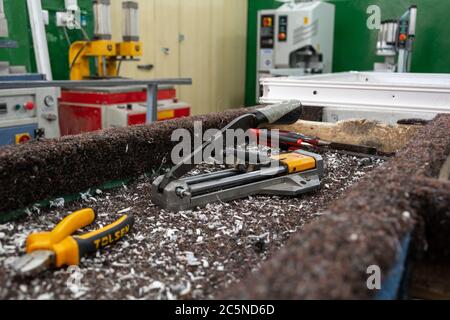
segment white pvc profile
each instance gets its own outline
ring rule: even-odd
[[[48,48],[46,33],[42,12],[42,6],[40,0],[27,0],[28,13],[29,17],[32,34],[35,55],[38,72],[45,75],[47,80],[53,81]]]
[[[0,37],[6,37],[6,39],[9,35],[8,25],[5,14],[4,9],[4,5],[3,0],[0,0]]]
[[[3,0],[0,0],[0,18],[5,18],[4,9],[4,5]]]
[[[351,72],[300,77],[266,78],[262,79],[263,95],[260,99],[261,103],[275,104],[285,100],[296,99],[301,101],[304,105],[325,107],[350,113],[367,112],[374,112],[390,114],[395,113],[406,115],[419,116],[430,119],[439,113],[450,113],[450,74],[423,74],[401,73]]]

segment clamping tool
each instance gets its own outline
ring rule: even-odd
[[[173,167],[163,176],[157,179],[157,184],[155,186],[159,193],[163,193],[168,184],[173,181],[182,177],[195,167],[194,160],[198,154],[202,154],[205,148],[217,141],[225,136],[227,131],[240,129],[244,131],[254,128],[258,128],[265,125],[287,125],[292,124],[298,121],[302,113],[303,109],[301,102],[296,100],[290,100],[275,105],[271,105],[243,115],[235,119],[223,128],[216,134],[200,146],[195,149],[192,153],[188,155],[179,163]]]
[[[134,217],[131,215],[125,215],[115,222],[101,229],[79,236],[71,236],[74,232],[91,224],[95,221],[96,217],[93,209],[84,209],[73,213],[61,221],[51,232],[47,232],[32,234],[27,238],[26,245],[26,250],[27,254],[18,258],[13,262],[12,267],[18,274],[25,276],[34,275],[52,267],[60,268],[64,266],[79,265],[81,257],[89,253],[95,252],[118,241],[128,234],[134,222]]]
[[[202,153],[205,148],[222,138],[228,129],[237,130],[235,129],[247,130],[271,124],[277,125],[294,123],[300,118],[302,111],[302,104],[298,101],[288,101],[278,104],[269,106],[244,115],[234,120],[201,146],[197,148],[181,162],[175,166],[167,173],[157,178],[152,185],[152,201],[160,207],[174,211],[179,211],[204,205],[217,201],[228,201],[256,194],[294,196],[320,188],[320,178],[324,171],[323,158],[319,155],[302,150],[270,157],[258,156],[258,163],[250,163],[247,159],[248,151],[241,152],[236,149],[224,150],[224,154],[231,150],[233,160],[237,159],[242,163],[235,163],[235,168],[191,177],[182,177],[195,166],[192,161],[197,153]],[[244,156],[238,154],[243,152]]]

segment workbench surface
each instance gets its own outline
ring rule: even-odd
[[[229,203],[214,203],[203,209],[181,212],[176,214],[159,210],[150,201],[151,177],[142,177],[111,191],[90,190],[90,194],[84,194],[83,199],[72,203],[54,202],[54,207],[50,209],[33,208],[27,217],[12,223],[0,225],[0,299],[203,299],[216,297],[229,285],[246,276],[250,271],[258,272],[259,265],[284,245],[291,235],[313,220],[319,219],[329,203],[342,196],[350,186],[374,168],[383,165],[383,161],[358,158],[328,152],[324,156],[326,167],[321,190],[295,198],[260,196],[243,199]],[[93,207],[98,215],[96,223],[88,229],[94,230],[114,221],[126,211],[135,215],[136,220],[133,230],[126,238],[115,245],[89,257],[83,258],[79,274],[70,269],[47,271],[34,278],[22,279],[14,277],[7,267],[16,256],[23,254],[26,237],[31,233],[50,230],[69,213],[87,207]],[[204,172],[212,169],[206,166],[200,169]]]

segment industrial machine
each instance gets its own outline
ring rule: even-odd
[[[198,147],[164,175],[160,176],[154,181],[152,189],[152,201],[164,209],[175,211],[180,211],[218,201],[228,201],[256,194],[265,194],[294,196],[320,188],[320,178],[323,172],[323,160],[320,155],[300,150],[288,153],[284,153],[274,156],[265,156],[258,153],[254,158],[258,161],[253,162],[247,148],[242,146],[237,146],[229,153],[227,149],[223,150],[228,156],[232,156],[235,168],[206,174],[184,177],[185,174],[195,167],[194,161],[199,155],[203,155],[204,150],[221,141],[229,130],[247,130],[269,124],[291,124],[299,120],[302,110],[301,102],[295,101],[290,101],[266,107],[244,115],[234,120],[201,146]]]
[[[70,76],[70,80],[97,79],[114,78],[119,76],[121,62],[132,61],[138,57],[142,56],[142,44],[139,40],[138,17],[138,2],[126,1],[122,2],[123,15],[122,19],[123,31],[123,42],[118,42],[112,41],[110,0],[93,0],[95,27],[93,40],[87,39],[75,42],[71,45],[69,54]],[[91,74],[91,58],[95,64],[95,71],[94,75]]]
[[[0,90],[0,145],[19,144],[27,142],[31,140],[43,137],[48,138],[55,138],[60,136],[58,109],[57,108],[57,102],[60,95],[60,88],[25,88],[23,89]]]
[[[61,134],[66,135],[76,134],[114,127],[125,127],[134,125],[145,124],[147,115],[147,91],[146,87],[97,87],[85,88],[81,87],[70,89],[63,89],[59,107]],[[185,103],[178,101],[175,87],[171,86],[159,86],[157,101],[158,109],[158,121],[190,116],[190,106]]]
[[[257,74],[257,99],[261,94],[259,82],[263,77],[284,76],[301,76],[307,74],[330,73],[332,69],[335,5],[320,1],[297,1],[293,0],[283,4],[280,8],[273,10],[261,10],[258,14]]]
[[[57,104],[60,93],[60,88],[20,88],[22,89],[0,90],[0,146],[14,144],[21,144],[40,137],[52,138],[60,136]],[[5,81],[34,81],[45,80],[45,76],[41,74],[28,74],[25,66],[21,66],[11,65],[9,61],[0,61],[0,82]],[[0,48],[18,48],[17,41],[9,39],[9,31],[7,18],[5,13],[3,0],[0,0],[0,39]]]
[[[110,0],[93,0],[94,23],[94,40],[76,41],[71,45],[69,55],[71,80],[100,79],[107,79],[120,78],[120,67],[123,62],[135,60],[142,55],[142,44],[139,40],[139,33],[138,22],[139,10],[137,2],[129,1],[122,2],[122,42],[112,41]],[[76,134],[114,127],[122,127],[146,123],[147,111],[146,105],[148,97],[147,88],[135,87],[92,87],[86,88],[81,87],[69,89],[63,89],[60,104],[60,119],[62,135]],[[177,100],[175,87],[159,87],[158,98],[158,120],[166,120],[190,115],[190,106]],[[92,61],[95,66],[95,72],[92,73],[91,66]]]
[[[382,63],[375,63],[374,69],[378,72],[397,72],[401,73],[406,72],[410,72],[413,48],[413,44],[415,40],[417,13],[417,7],[413,5],[397,20],[387,20],[382,22],[378,37],[376,54],[379,56],[384,57],[385,61]]]
[[[114,127],[122,127],[146,123],[156,120],[166,120],[190,115],[190,106],[178,101],[175,88],[154,84],[143,87],[111,87],[108,83],[106,88],[100,83],[95,87],[90,83],[65,86],[61,84],[62,89],[32,89],[25,82],[35,80],[52,80],[52,73],[48,51],[46,35],[44,24],[56,22],[56,26],[64,29],[66,40],[70,43],[68,31],[73,29],[80,30],[85,41],[72,42],[69,51],[70,80],[108,80],[115,79],[120,83],[120,67],[123,62],[134,60],[142,54],[142,45],[139,39],[138,18],[139,8],[135,1],[122,1],[123,23],[122,42],[112,42],[110,0],[92,0],[92,7],[95,21],[94,26],[94,36],[91,40],[85,28],[87,24],[85,15],[79,6],[77,0],[65,0],[63,8],[51,8],[51,14],[56,10],[55,20],[49,18],[49,12],[42,9],[41,1],[27,0],[27,10],[31,25],[36,63],[39,74],[28,74],[25,66],[12,66],[9,61],[0,61],[0,81],[20,81],[25,89],[4,90],[0,92],[0,144],[23,142],[44,136],[50,138]],[[2,37],[9,35],[2,0],[0,0],[0,47],[12,48],[18,43]],[[58,108],[58,100],[61,96],[60,104]]]

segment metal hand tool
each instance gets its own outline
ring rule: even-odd
[[[280,104],[272,105],[266,107],[241,116],[234,120],[222,129],[222,130],[212,137],[201,146],[197,148],[190,154],[184,158],[181,162],[176,165],[159,180],[157,186],[158,192],[162,193],[169,183],[174,180],[180,178],[195,167],[194,160],[197,154],[202,153],[205,148],[225,136],[226,131],[239,129],[246,130],[253,128],[257,128],[264,125],[271,124],[281,124],[286,125],[295,123],[300,118],[302,111],[302,106],[300,102],[295,100],[291,101],[287,101]]]
[[[74,232],[91,224],[95,221],[96,215],[92,209],[85,209],[73,213],[61,221],[51,232],[47,232],[32,234],[27,238],[26,245],[26,250],[27,254],[18,258],[13,262],[12,267],[18,274],[25,276],[34,275],[52,267],[60,268],[66,265],[79,265],[81,257],[89,253],[95,252],[118,241],[128,234],[134,222],[134,217],[131,215],[125,215],[115,222],[99,230],[95,231],[79,236],[71,236]]]
[[[270,157],[258,157],[262,161],[255,164],[249,162],[247,167],[241,163],[239,168],[230,169],[212,173],[182,178],[186,173],[195,166],[192,161],[197,153],[202,153],[205,148],[224,136],[228,129],[238,129],[247,130],[269,124],[292,124],[300,118],[302,109],[301,103],[297,101],[291,101],[267,107],[242,116],[233,121],[200,147],[196,149],[182,161],[171,169],[166,175],[162,175],[154,181],[152,188],[152,201],[164,209],[175,211],[180,211],[218,201],[228,201],[256,194],[264,194],[294,196],[320,188],[320,177],[323,172],[323,161],[322,156],[302,150]],[[243,153],[247,155],[247,151],[235,153]]]

